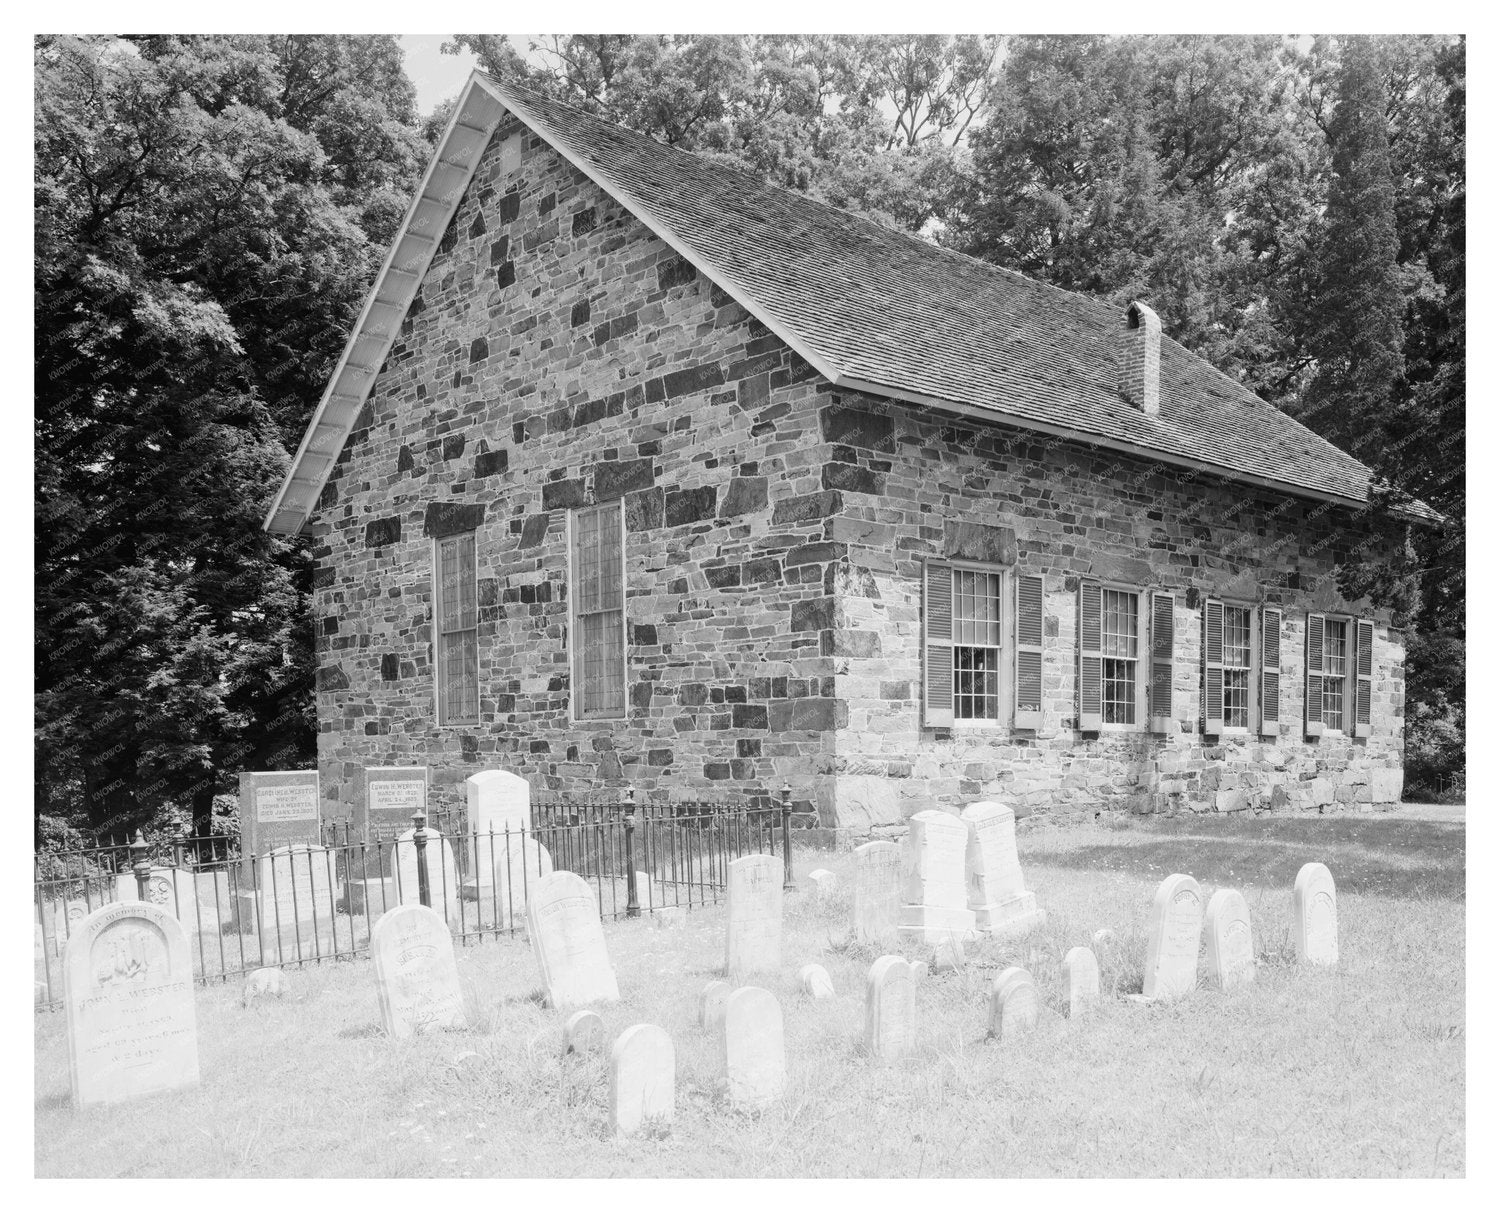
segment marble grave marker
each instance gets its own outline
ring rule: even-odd
[[[731,992],[725,1002],[725,1012],[720,1034],[722,1072],[726,1077],[729,1100],[734,1106],[756,1109],[767,1107],[783,1095],[786,1083],[786,1064],[782,1010],[773,994],[761,987],[745,986]]]
[[[969,830],[957,815],[927,809],[912,816],[901,850],[902,874],[902,900],[897,919],[898,934],[904,939],[935,945],[956,936],[961,939],[975,932],[975,912],[969,908],[964,868]]]
[[[969,805],[960,816],[968,831],[966,850],[966,872],[969,907],[975,912],[976,930],[999,935],[1020,935],[1041,924],[1046,916],[1037,908],[1035,894],[1026,891],[1017,852],[1014,815],[1011,809],[995,802],[984,801]]]
[[[433,909],[419,905],[402,905],[381,915],[372,929],[370,944],[384,1029],[391,1037],[402,1038],[430,1030],[468,1027],[449,927]]]
[[[867,977],[865,1016],[865,1044],[871,1056],[881,1060],[898,1060],[910,1054],[915,1048],[916,1019],[915,1004],[915,981],[910,964],[901,956],[887,955],[879,958],[872,964]]]
[[[1253,939],[1248,907],[1243,896],[1234,889],[1218,889],[1209,900],[1205,916],[1207,939],[1206,953],[1210,979],[1222,992],[1240,985],[1252,983],[1255,978]]]
[[[611,1056],[610,1100],[612,1119],[618,1135],[629,1136],[649,1127],[670,1125],[674,1115],[675,1079],[675,1054],[671,1038],[662,1028],[651,1024],[637,1024],[625,1029],[612,1045]]]
[[[1064,991],[1064,1004],[1069,1018],[1076,1018],[1088,1007],[1099,1002],[1099,967],[1097,958],[1090,948],[1079,946],[1069,950],[1063,961]]]
[[[557,1010],[570,1010],[591,1002],[613,1002],[619,999],[618,984],[607,953],[598,904],[587,882],[573,872],[555,871],[536,882],[526,910],[526,925],[549,1005]]]
[[[775,855],[756,854],[742,857],[728,864],[726,947],[726,972],[731,977],[749,973],[774,971],[781,966],[783,890],[783,861]]]
[[[1167,999],[1185,996],[1195,988],[1203,913],[1201,889],[1195,879],[1188,875],[1174,874],[1162,880],[1154,897],[1148,927],[1148,946],[1142,995],[1146,1000]]]
[[[885,944],[894,936],[900,901],[900,850],[896,843],[888,841],[873,841],[857,847],[854,852],[854,876],[853,913],[855,934],[859,942],[875,945]]]
[[[1298,960],[1318,964],[1336,965],[1338,961],[1338,939],[1335,883],[1330,871],[1323,863],[1304,864],[1296,877],[1294,890],[1293,942]]]
[[[1039,1013],[1040,1001],[1034,981],[1025,968],[1011,967],[1004,970],[991,981],[989,1032],[1004,1043],[1035,1027]]]
[[[69,939],[64,956],[64,995],[73,1102],[79,1108],[118,1102],[195,1085],[200,1077],[191,957],[186,934],[177,919],[149,901],[108,904],[85,917]]]

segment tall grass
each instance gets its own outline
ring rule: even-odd
[[[562,1016],[540,1006],[534,963],[524,940],[498,940],[459,952],[473,1029],[396,1042],[382,1036],[371,965],[359,960],[290,972],[288,998],[241,1007],[236,984],[198,993],[202,1086],[116,1109],[71,1110],[62,1016],[36,1018],[36,1168],[38,1175],[437,1176],[1451,1175],[1464,1173],[1464,851],[1462,826],[1372,818],[1214,819],[1022,829],[1025,874],[1050,919],[1027,939],[971,947],[963,969],[934,973],[918,988],[919,1053],[903,1063],[883,1066],[860,1054],[865,974],[876,953],[849,939],[847,894],[817,904],[809,892],[788,895],[783,970],[757,979],[783,1002],[790,1083],[783,1102],[762,1114],[735,1112],[723,1097],[711,1041],[696,1027],[697,994],[723,964],[723,909],[694,910],[681,930],[654,930],[648,919],[605,926],[623,1000],[601,1008],[609,1040],[632,1022],[656,1022],[673,1036],[677,1057],[676,1120],[666,1136],[616,1142],[607,1123],[607,1055],[565,1056]],[[1258,965],[1255,984],[1225,996],[1201,989],[1178,1004],[1142,1006],[1111,996],[1140,990],[1148,906],[1157,881],[1176,870],[1243,891],[1251,908]],[[1291,882],[1302,861],[1327,861],[1339,883],[1340,967],[1330,971],[1297,967],[1290,952]],[[1030,969],[1044,1002],[1037,1030],[1004,1048],[987,1037],[987,981],[1010,963]],[[1061,957],[1105,926],[1118,938],[1100,957],[1104,1003],[1084,1019],[1063,1018]],[[800,992],[795,971],[814,959],[828,968],[838,996],[816,1003]],[[800,854],[797,873],[827,866],[848,880],[848,854]]]

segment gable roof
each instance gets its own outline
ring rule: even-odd
[[[338,453],[370,388],[425,268],[501,115],[508,110],[840,387],[1000,421],[1296,495],[1361,507],[1370,500],[1370,470],[1168,337],[1161,338],[1160,412],[1148,415],[1119,396],[1116,355],[1124,313],[1107,302],[1057,288],[901,233],[608,123],[568,106],[473,73],[411,211],[264,526],[292,534],[305,523]],[[393,264],[417,271],[415,280],[386,281]],[[1441,517],[1419,502],[1405,512],[1430,522]],[[413,243],[412,220],[422,221],[431,245]]]

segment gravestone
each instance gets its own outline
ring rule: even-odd
[[[529,832],[531,828],[531,792],[529,782],[520,775],[504,770],[493,769],[478,772],[465,779],[468,832],[482,837],[491,832],[502,837],[506,832]]]
[[[190,934],[199,930],[200,911],[194,874],[187,869],[165,866],[152,868],[147,879],[147,900],[174,915]],[[127,871],[116,876],[115,902],[137,900],[139,896],[138,882],[133,871]],[[211,904],[202,916],[202,930],[217,930],[218,920]]]
[[[827,869],[819,868],[809,873],[807,878],[816,901],[820,903],[829,900],[835,892],[838,886],[838,879],[835,873]]]
[[[602,1017],[595,1011],[586,1009],[574,1012],[567,1021],[565,1026],[566,1052],[581,1055],[602,1049],[604,1038],[604,1027]]]
[[[427,827],[425,851],[430,907],[442,914],[448,923],[460,922],[461,879],[450,844],[442,832]],[[394,871],[397,901],[402,905],[421,905],[415,829],[409,829],[397,837],[394,844]]]
[[[914,983],[919,985],[926,980],[930,972],[930,963],[925,960],[919,960],[911,963],[912,972]]]
[[[733,1106],[754,1109],[768,1107],[783,1095],[786,1081],[786,1064],[782,1011],[776,999],[769,991],[759,987],[747,986],[735,990],[727,997],[720,1035],[722,1071],[726,1077],[729,1101]]]
[[[334,928],[334,908],[338,890],[334,879],[335,852],[328,848],[303,846],[278,849],[260,858],[256,867],[260,891],[239,893],[242,930],[256,929],[261,938],[262,962],[272,964],[309,955],[321,955],[323,939],[329,939]]]
[[[859,942],[878,946],[887,942],[894,936],[900,901],[900,848],[892,841],[873,841],[857,847],[854,852],[853,912],[855,935]]]
[[[372,929],[370,945],[384,1030],[392,1037],[403,1038],[431,1030],[468,1027],[457,971],[451,932],[445,922],[433,909],[420,905],[403,905],[383,914]]]
[[[1154,897],[1148,929],[1148,947],[1142,996],[1148,1000],[1176,998],[1188,994],[1195,988],[1203,911],[1201,889],[1195,879],[1188,875],[1173,874],[1162,881]]]
[[[925,810],[912,816],[901,850],[902,876],[902,901],[896,921],[899,936],[935,945],[956,936],[961,939],[975,932],[975,912],[969,908],[964,868],[969,828],[957,816],[936,810]]]
[[[1338,961],[1338,939],[1335,883],[1329,870],[1323,863],[1307,863],[1299,870],[1294,887],[1293,941],[1298,960],[1317,964],[1336,965]]]
[[[107,1104],[196,1085],[200,1075],[191,960],[185,931],[176,919],[148,901],[110,904],[86,916],[69,939],[63,963],[72,1096],[76,1108]]]
[[[684,928],[686,924],[686,917],[685,910],[679,906],[663,906],[654,911],[653,915],[654,925],[658,930],[678,930]]]
[[[356,798],[356,825],[361,838],[368,843],[390,843],[414,828],[413,814],[420,810],[427,811],[428,785],[428,771],[426,766],[407,767],[379,767],[363,769],[364,795]]]
[[[871,1056],[881,1060],[898,1060],[910,1054],[915,1048],[916,1019],[915,1004],[915,981],[910,964],[901,956],[887,955],[879,958],[872,964],[867,977],[865,1016],[865,1045]]]
[[[807,964],[800,969],[798,976],[804,992],[815,1000],[833,999],[835,992],[829,975],[823,966],[815,964]]]
[[[728,864],[726,948],[726,972],[731,977],[748,973],[774,971],[781,966],[783,861],[774,855],[756,854],[739,858]]]
[[[1118,941],[1116,932],[1111,928],[1102,928],[1094,932],[1091,942],[1096,955],[1101,955],[1106,951],[1115,947]]]
[[[1253,982],[1255,977],[1253,942],[1248,906],[1240,892],[1230,889],[1219,889],[1209,900],[1205,916],[1207,939],[1207,958],[1210,980],[1222,991]]]
[[[619,1000],[617,979],[608,959],[597,901],[587,883],[578,875],[565,871],[556,871],[536,882],[526,912],[527,929],[549,1004],[556,1010],[569,1010],[591,1002]]]
[[[1011,967],[1004,970],[992,980],[991,989],[989,1033],[1004,1043],[1035,1027],[1038,1016],[1040,1003],[1035,983],[1027,971],[1018,967]]]
[[[1099,968],[1097,958],[1091,949],[1082,946],[1072,948],[1065,956],[1063,964],[1064,986],[1064,1004],[1070,1018],[1079,1016],[1085,1009],[1099,1000]]]
[[[727,982],[716,980],[708,983],[700,993],[699,1006],[699,1024],[705,1031],[716,1032],[723,1021],[725,1002],[732,988]]]
[[[969,907],[975,912],[976,930],[997,935],[1020,935],[1041,924],[1046,916],[1037,908],[1035,894],[1026,891],[1017,852],[1014,815],[1011,808],[986,800],[964,808],[961,818],[967,827],[966,868]]]
[[[252,891],[253,874],[249,858],[290,846],[321,845],[319,773],[315,770],[300,771],[242,772],[239,777],[240,852],[243,857],[241,869],[243,890]]]
[[[475,900],[479,922],[486,925],[517,926],[524,922],[527,899],[536,883],[554,870],[550,854],[545,847],[528,836],[516,833],[510,835],[480,836],[475,845],[475,861],[479,875],[462,886],[463,897]]]
[[[649,1024],[638,1024],[625,1029],[614,1043],[611,1053],[610,1101],[613,1121],[618,1135],[633,1135],[644,1128],[663,1127],[672,1123],[674,1112],[675,1080],[675,1055],[671,1039],[661,1027]]]

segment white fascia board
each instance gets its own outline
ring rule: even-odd
[[[505,108],[474,72],[466,84],[386,256],[281,485],[263,521],[263,530],[293,536],[302,530],[400,328],[400,322],[426,272],[442,236]],[[319,434],[320,455],[328,459],[325,467],[311,476],[310,450],[315,432]],[[287,502],[294,480],[298,483],[298,504]],[[371,324],[375,307],[381,307],[380,328]],[[402,316],[391,324],[389,308],[398,307]],[[336,395],[341,403],[330,417],[330,402]],[[338,434],[337,446],[328,452],[331,433]],[[310,505],[303,485],[312,487]]]

